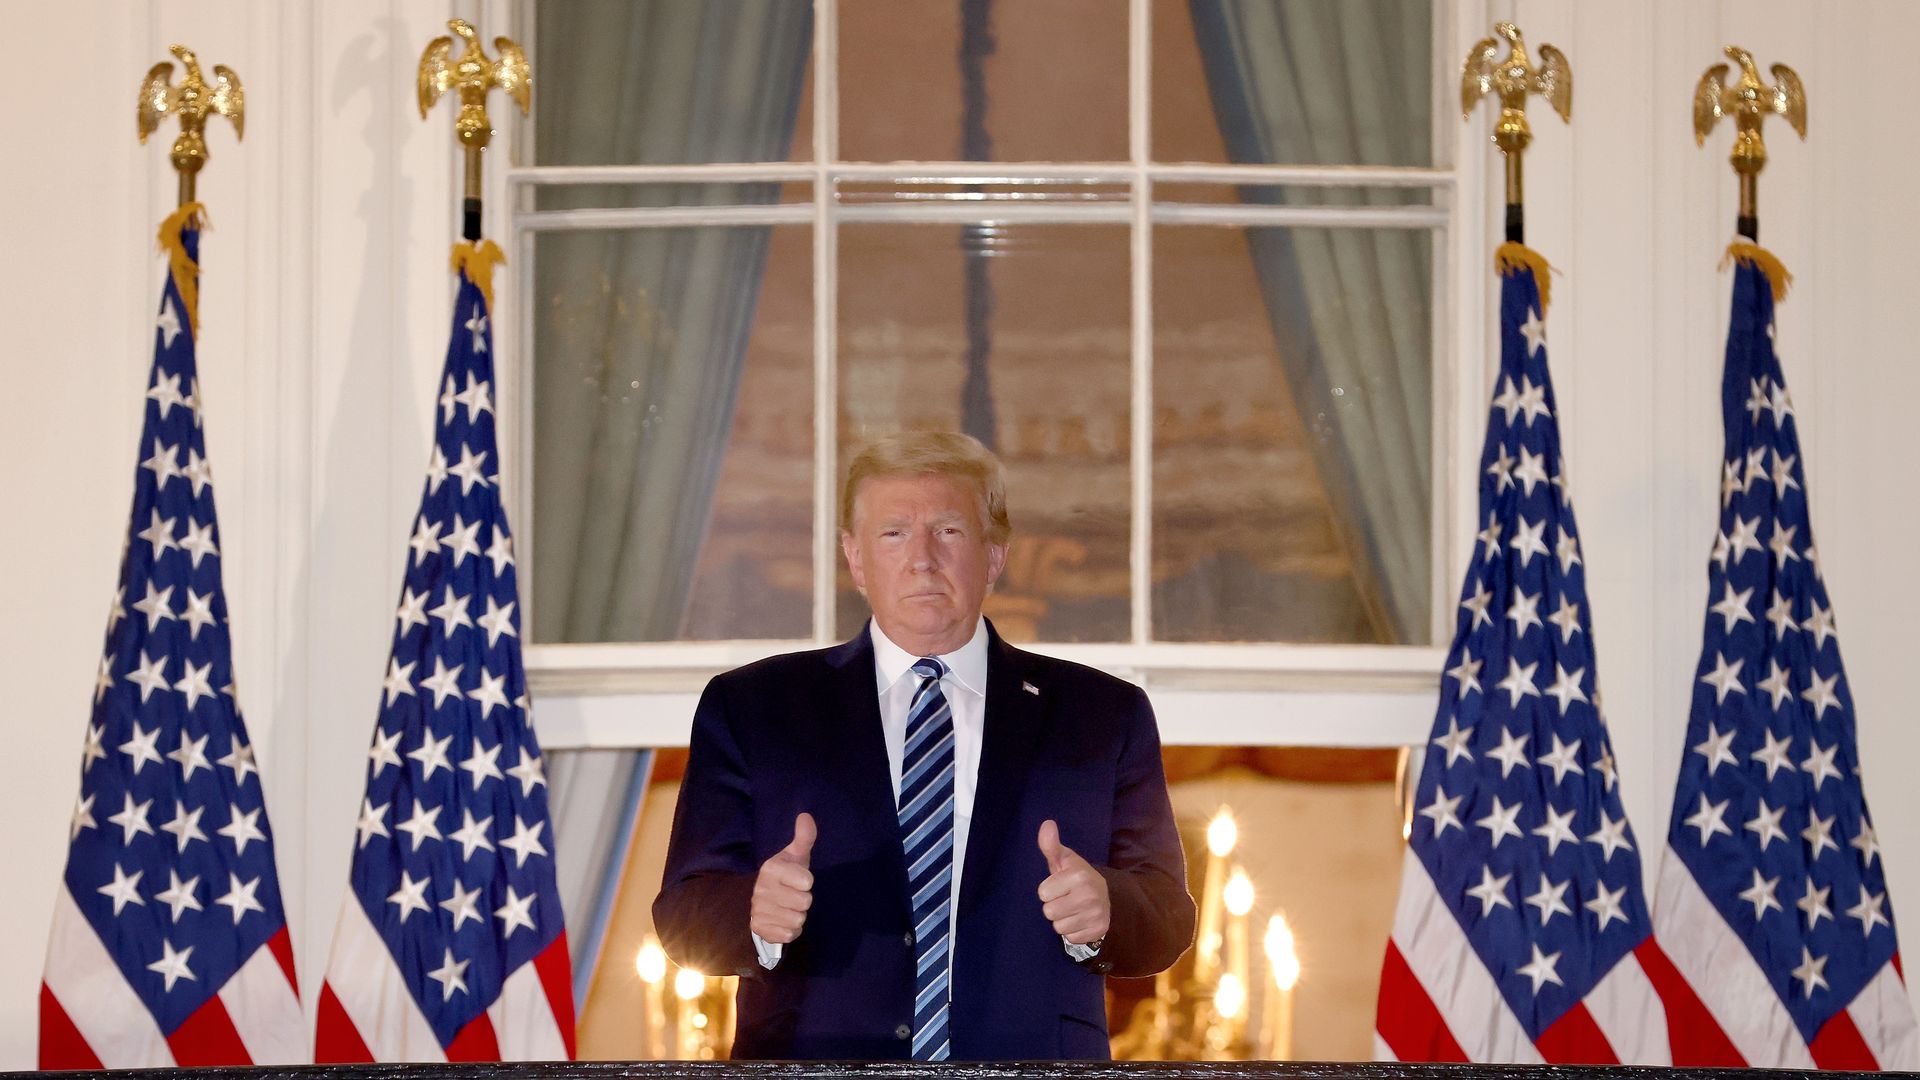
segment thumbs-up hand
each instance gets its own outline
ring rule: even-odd
[[[1099,940],[1107,934],[1111,919],[1110,896],[1105,878],[1078,854],[1061,843],[1057,823],[1049,818],[1039,827],[1038,846],[1047,863],[1050,874],[1039,886],[1038,894],[1044,915],[1051,921],[1056,932],[1072,944],[1086,944]]]
[[[760,866],[750,904],[750,930],[764,942],[783,945],[795,940],[803,929],[807,912],[811,905],[813,878],[809,868],[811,851],[817,836],[817,828],[811,815],[803,812],[796,817],[792,841]]]

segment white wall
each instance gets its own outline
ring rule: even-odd
[[[461,4],[404,0],[164,0],[140,6],[93,0],[0,7],[22,101],[0,113],[0,137],[18,153],[0,186],[9,228],[0,291],[9,336],[0,383],[11,406],[0,438],[0,503],[13,513],[0,544],[0,682],[15,713],[4,747],[11,826],[0,830],[0,923],[18,943],[49,924],[91,681],[124,528],[159,265],[152,233],[173,199],[164,146],[136,146],[130,116],[137,76],[177,39],[242,73],[250,107],[246,143],[217,123],[201,195],[210,205],[201,365],[243,704],[261,752],[300,973],[311,1003],[346,875],[350,831],[407,529],[426,449],[432,385],[445,341],[456,180],[446,105],[423,125],[411,107],[418,49]],[[1790,0],[1673,4],[1647,0],[1510,2],[1530,40],[1562,46],[1576,69],[1575,126],[1538,114],[1529,168],[1530,240],[1560,269],[1549,333],[1588,563],[1601,667],[1628,803],[1644,848],[1658,848],[1680,747],[1705,601],[1705,563],[1717,507],[1719,355],[1729,281],[1715,270],[1734,216],[1726,132],[1696,151],[1686,120],[1693,82],[1728,40],[1797,66],[1811,90],[1811,142],[1801,146],[1776,123],[1761,198],[1763,237],[1800,277],[1779,318],[1782,353],[1801,419],[1816,526],[1856,696],[1868,788],[1901,911],[1920,909],[1920,792],[1896,771],[1920,761],[1920,731],[1903,696],[1920,576],[1903,558],[1916,526],[1910,408],[1920,397],[1915,261],[1920,225],[1909,188],[1920,150],[1896,131],[1906,44],[1920,35],[1920,9],[1900,0],[1814,6]],[[0,950],[0,1070],[33,1065],[40,951]],[[1486,116],[1461,129],[1478,148]],[[1461,456],[1473,460],[1481,433],[1468,431]]]

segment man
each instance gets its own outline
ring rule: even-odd
[[[842,551],[874,617],[855,639],[833,648],[775,657],[714,678],[697,708],[655,922],[668,955],[696,971],[740,974],[734,1057],[818,1059],[1044,1059],[1109,1057],[1102,975],[1145,976],[1170,966],[1192,939],[1195,913],[1164,779],[1155,720],[1140,689],[1092,669],[1011,648],[980,615],[983,599],[1005,565],[1010,529],[1000,463],[974,439],[956,434],[912,433],[871,445],[852,461],[841,499]]]

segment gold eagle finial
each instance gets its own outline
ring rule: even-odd
[[[437,99],[449,90],[457,90],[462,105],[456,124],[456,135],[462,146],[471,149],[485,148],[493,133],[486,109],[487,94],[496,87],[506,92],[526,115],[530,106],[531,75],[529,63],[520,47],[508,37],[496,37],[494,43],[499,59],[489,59],[482,49],[476,31],[468,22],[456,18],[448,21],[448,28],[465,42],[465,50],[457,57],[452,56],[453,38],[445,35],[431,41],[423,52],[418,69],[418,103],[423,120]]]
[[[1800,78],[1790,67],[1776,62],[1770,69],[1777,82],[1770,88],[1761,79],[1757,64],[1749,51],[1729,44],[1723,52],[1741,68],[1739,78],[1729,85],[1726,81],[1730,66],[1721,62],[1707,68],[1697,85],[1693,105],[1693,126],[1697,145],[1701,145],[1722,117],[1733,116],[1736,133],[1730,161],[1740,178],[1740,216],[1743,230],[1757,227],[1757,178],[1768,158],[1763,136],[1763,123],[1769,115],[1781,115],[1804,141],[1806,134],[1806,94]]]
[[[1721,117],[1732,115],[1736,125],[1736,155],[1741,151],[1743,142],[1750,142],[1757,161],[1754,172],[1766,161],[1761,132],[1762,124],[1767,115],[1782,115],[1803,140],[1806,135],[1806,100],[1804,88],[1796,72],[1784,64],[1772,64],[1771,71],[1778,82],[1769,88],[1760,78],[1757,63],[1748,51],[1732,45],[1725,47],[1725,54],[1739,65],[1742,74],[1731,86],[1724,82],[1730,68],[1725,62],[1710,66],[1699,80],[1694,97],[1693,120],[1697,145],[1702,145]]]
[[[1539,46],[1541,62],[1537,68],[1529,62],[1520,30],[1512,23],[1500,22],[1495,25],[1498,37],[1484,38],[1470,49],[1462,74],[1461,98],[1463,118],[1470,116],[1479,99],[1493,92],[1501,103],[1501,114],[1494,131],[1494,142],[1503,152],[1511,153],[1525,148],[1532,135],[1524,113],[1527,94],[1540,94],[1563,120],[1570,120],[1572,88],[1571,70],[1565,55],[1549,43]],[[1500,55],[1500,37],[1510,44],[1504,59]]]
[[[1483,38],[1470,49],[1462,70],[1461,97],[1463,119],[1469,118],[1478,102],[1490,93],[1497,96],[1501,107],[1491,138],[1505,158],[1508,239],[1519,242],[1523,201],[1522,154],[1533,138],[1525,111],[1528,94],[1542,95],[1563,121],[1570,121],[1572,89],[1571,68],[1564,54],[1548,43],[1539,47],[1541,62],[1537,68],[1529,61],[1521,33],[1513,23],[1500,22],[1495,25],[1496,37]],[[1499,37],[1508,41],[1507,55],[1502,58]]]
[[[181,202],[192,201],[193,178],[209,158],[204,135],[208,114],[216,114],[230,119],[240,139],[244,134],[244,93],[238,76],[224,65],[213,65],[214,83],[207,84],[195,53],[178,43],[168,50],[184,64],[184,77],[178,85],[171,84],[172,63],[163,61],[151,67],[140,87],[137,109],[137,129],[141,144],[155,132],[167,116],[177,116],[182,130],[172,145],[170,159],[181,177]]]

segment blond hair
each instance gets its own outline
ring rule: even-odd
[[[961,433],[915,431],[898,433],[869,444],[858,452],[849,464],[840,502],[840,527],[843,532],[852,532],[856,494],[866,480],[890,477],[938,476],[970,483],[978,493],[988,543],[1005,545],[1012,532],[1005,491],[1004,471],[1000,460],[977,439]]]

